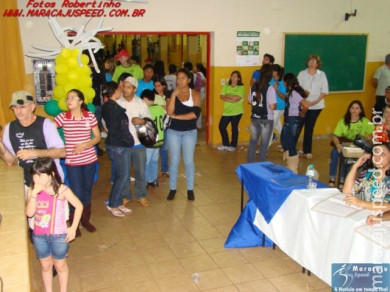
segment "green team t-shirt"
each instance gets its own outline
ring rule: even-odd
[[[233,102],[224,101],[224,110],[222,115],[225,116],[233,116],[241,114],[243,114],[243,104],[245,89],[243,85],[239,85],[235,87],[232,87],[228,84],[223,87],[221,91],[221,95],[236,95],[241,97],[241,99],[237,102],[233,103]]]
[[[130,73],[130,70],[131,66],[127,67],[121,66],[123,65],[119,65],[117,66],[116,66],[112,79],[114,81],[117,83],[119,78],[122,73]]]
[[[148,107],[151,114],[153,120],[158,130],[158,136],[157,141],[151,148],[161,147],[164,143],[164,133],[163,122],[165,114],[165,110],[159,105],[152,105]]]
[[[354,123],[350,123],[349,129],[345,122],[344,124],[344,119],[341,119],[338,123],[333,133],[336,136],[340,138],[346,138],[350,140],[354,140],[356,136],[356,135],[360,134],[365,136],[371,134],[374,129],[374,125],[369,123],[371,122],[366,118],[364,118]]]

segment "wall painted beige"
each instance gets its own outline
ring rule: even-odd
[[[390,8],[390,0],[377,0],[373,1],[361,0],[330,0],[326,1],[310,0],[253,0],[249,1],[229,0],[204,0],[190,1],[168,0],[161,1],[151,0],[146,4],[121,2],[121,9],[146,9],[145,17],[110,17],[104,18],[104,27],[112,27],[114,31],[212,31],[212,39],[211,66],[235,66],[235,52],[236,30],[251,30],[260,31],[260,53],[271,52],[275,56],[278,63],[283,63],[283,33],[288,32],[348,33],[366,33],[370,34],[367,56],[367,61],[382,61],[389,50],[390,40],[389,34],[390,30],[388,12]],[[58,43],[54,37],[47,23],[47,18],[39,17],[19,17],[24,52],[30,51],[34,45],[57,47]],[[63,26],[80,27],[85,18],[58,18],[59,23]],[[346,12],[350,12],[357,8],[357,17],[352,17],[346,22],[344,16]],[[31,60],[26,57],[26,73],[32,73]],[[18,8],[26,10],[26,0],[18,0]],[[94,18],[86,29],[92,29],[99,20]],[[43,2],[56,2],[58,9],[64,0],[47,0]],[[380,25],[379,18],[384,20]],[[106,14],[111,9],[105,9]]]

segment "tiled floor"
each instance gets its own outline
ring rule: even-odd
[[[240,212],[240,184],[234,172],[238,165],[246,162],[246,146],[240,146],[237,152],[221,152],[201,142],[196,149],[195,159],[196,163],[195,194],[196,198],[194,202],[187,201],[184,172],[182,164],[179,172],[177,197],[172,201],[165,200],[169,190],[168,179],[163,180],[157,189],[148,189],[148,198],[152,204],[148,208],[142,207],[135,202],[128,204],[134,211],[123,218],[115,218],[106,211],[103,200],[107,198],[110,189],[109,174],[110,164],[105,154],[100,160],[99,180],[95,183],[93,193],[93,210],[92,221],[99,230],[95,233],[89,233],[82,229],[82,237],[75,240],[71,245],[68,260],[70,270],[69,291],[145,291],[149,292],[160,291],[174,292],[191,291],[250,291],[261,292],[330,291],[330,287],[314,275],[301,274],[301,267],[279,249],[274,250],[270,248],[224,249],[223,245]],[[314,139],[313,160],[301,159],[300,173],[304,172],[309,162],[314,162],[316,168],[320,173],[320,181],[328,181],[329,139]],[[33,280],[35,291],[42,291],[41,286],[40,266],[32,250],[31,255],[33,266]],[[270,161],[281,163],[281,155],[276,146],[272,145],[268,157]],[[192,276],[195,272],[200,274],[199,282],[193,281]],[[57,279],[54,279],[55,291],[58,291]]]

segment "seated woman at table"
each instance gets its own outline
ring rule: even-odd
[[[330,156],[329,179],[329,186],[334,188],[335,184],[335,179],[337,171],[337,167],[342,150],[342,142],[352,142],[358,134],[365,136],[369,136],[374,129],[374,125],[365,117],[364,109],[362,104],[359,100],[355,100],[350,103],[346,112],[343,118],[337,124],[332,136],[331,146],[333,146]],[[342,188],[345,176],[345,168],[342,168],[340,176],[340,188]]]
[[[357,161],[352,167],[346,178],[343,190],[345,194],[345,200],[347,204],[353,205],[372,210],[385,212],[390,210],[390,146],[388,143],[384,143],[373,147],[373,154],[365,154],[357,160]]]

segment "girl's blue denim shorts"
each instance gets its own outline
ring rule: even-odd
[[[38,235],[33,233],[33,236],[32,236],[37,256],[39,259],[44,258],[51,256],[55,259],[65,259],[69,248],[69,242],[65,242],[66,234],[60,234],[56,235],[48,234],[42,234]]]

